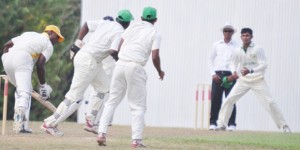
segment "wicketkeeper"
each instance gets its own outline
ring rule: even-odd
[[[47,133],[57,136],[61,136],[65,134],[57,129],[57,125],[71,115],[75,111],[77,110],[80,105],[83,98],[84,92],[90,84],[91,84],[96,91],[100,93],[107,93],[109,89],[109,85],[110,81],[109,76],[104,72],[102,64],[102,60],[110,55],[110,50],[118,50],[120,39],[121,33],[129,26],[130,22],[133,18],[129,10],[121,10],[118,14],[116,21],[103,20],[99,21],[90,21],[84,24],[80,30],[78,38],[75,43],[77,45],[83,45],[74,58],[74,74],[71,85],[70,89],[65,96],[65,98],[59,105],[55,113],[44,120],[44,124],[40,127]],[[91,36],[88,42],[84,44],[82,41],[83,37],[90,31],[94,32]]]
[[[13,131],[16,133],[31,133],[32,131],[28,128],[30,105],[31,107],[31,95],[32,87],[31,80],[33,68],[36,63],[37,65],[37,73],[40,85],[40,94],[43,99],[47,100],[50,96],[52,90],[50,86],[46,83],[45,76],[45,64],[50,58],[53,52],[53,45],[59,42],[63,42],[65,38],[61,35],[60,30],[57,26],[53,25],[47,25],[43,33],[31,32],[25,32],[19,36],[16,37],[7,42],[4,46],[3,54],[2,59],[4,69],[11,84],[13,84],[16,88],[15,95],[15,99]]]

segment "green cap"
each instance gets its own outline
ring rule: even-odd
[[[134,19],[132,15],[129,10],[122,10],[118,12],[118,17],[117,17],[120,21],[125,22],[129,22]]]
[[[228,80],[226,76],[224,77],[223,77],[221,86],[222,86],[227,89],[231,87],[233,84],[233,82],[228,82]]]
[[[146,20],[151,20],[156,19],[156,14],[157,12],[155,8],[151,7],[145,7],[143,11],[143,13],[142,18]]]

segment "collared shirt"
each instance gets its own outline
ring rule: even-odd
[[[224,40],[221,40],[214,43],[212,49],[208,62],[209,67],[211,75],[215,75],[215,71],[230,71],[229,64],[230,64],[230,60],[234,51],[238,46],[238,43],[232,40],[230,42],[226,43],[225,44]]]
[[[118,23],[113,21],[105,20],[101,20],[99,21],[87,21],[87,24],[90,32],[94,32],[90,35],[88,42],[81,48],[82,51],[86,51],[90,53],[98,60],[102,60],[108,56],[109,56],[109,49],[118,50],[119,43],[121,38],[121,33],[125,32],[124,31],[124,28]]]
[[[151,23],[144,21],[130,25],[121,36],[124,40],[119,53],[119,59],[126,61],[130,61],[138,63],[144,66],[148,60],[152,50],[156,50],[160,48],[161,38],[161,37],[156,28]]]
[[[11,51],[19,51],[19,50],[28,52],[31,56],[34,62],[34,64],[42,53],[46,59],[46,63],[49,60],[53,53],[53,46],[49,38],[48,34],[44,33],[29,32],[25,32],[22,34],[12,39],[12,41],[14,44],[14,46],[8,50]]]
[[[244,67],[250,69],[248,70],[253,70],[253,72],[251,75],[250,73],[245,76],[263,76],[267,67],[268,66],[266,57],[264,51],[261,47],[256,45],[252,42],[251,43],[247,49],[246,51],[246,53],[242,46],[234,51],[232,62],[230,66],[232,72],[240,72],[238,71],[239,67],[240,69]]]

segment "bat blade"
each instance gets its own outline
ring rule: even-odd
[[[40,94],[34,91],[32,91],[31,96],[40,103],[51,111],[54,112],[56,111],[56,107],[50,102],[42,99],[40,95],[38,95]]]

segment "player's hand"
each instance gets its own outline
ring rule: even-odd
[[[164,71],[160,71],[159,74],[160,78],[158,79],[163,80],[165,74]]]
[[[79,50],[83,47],[84,43],[84,42],[78,39],[77,39],[74,44],[70,47],[70,59],[74,59],[73,58]]]
[[[221,78],[216,74],[212,76],[213,81],[219,84],[220,82],[221,84]]]
[[[45,84],[41,84],[40,87],[39,91],[42,99],[47,100],[50,98],[50,94],[52,91],[52,90],[51,86],[46,83]]]
[[[240,77],[236,74],[236,73],[229,76],[227,76],[227,80],[228,82],[232,82],[238,79]]]
[[[245,68],[240,69],[242,70],[240,71],[243,76],[246,76],[249,72],[250,74],[250,70],[249,69],[244,67]]]

